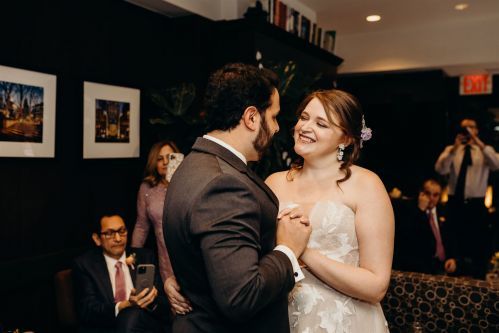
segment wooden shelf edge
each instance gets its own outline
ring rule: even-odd
[[[262,22],[245,19],[237,19],[239,20],[221,21],[216,23],[226,29],[251,30],[276,39],[281,41],[286,44],[299,50],[328,62],[335,66],[339,66],[343,62],[342,58],[321,48],[320,47],[284,30],[281,28],[267,22]]]

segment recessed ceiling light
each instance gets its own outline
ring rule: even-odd
[[[466,3],[459,3],[454,6],[454,9],[457,10],[461,11],[466,9],[470,6]]]
[[[381,20],[381,16],[377,15],[370,15],[366,17],[366,20],[369,22],[376,22]]]

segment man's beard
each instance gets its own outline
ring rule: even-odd
[[[260,125],[261,125],[258,133],[257,136],[253,142],[253,146],[256,151],[258,154],[258,158],[260,159],[265,151],[266,151],[271,144],[273,135],[270,131],[270,130],[265,119],[264,115],[262,115]]]

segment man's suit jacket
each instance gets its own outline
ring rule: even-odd
[[[75,259],[72,271],[72,275],[75,295],[75,303],[81,332],[112,332],[115,325],[115,305],[111,282],[103,253],[100,248],[95,248],[90,250],[81,256]],[[133,282],[135,280],[137,264],[156,264],[154,253],[146,249],[138,248],[128,250],[127,253],[136,253],[136,260],[133,268],[129,265],[129,270]],[[159,274],[156,274],[155,281],[155,286],[158,291],[158,296],[155,303],[157,305],[152,313],[158,316],[169,316],[169,308]],[[154,308],[151,304],[149,307]]]
[[[426,212],[419,209],[417,205],[417,200],[409,200],[401,203],[398,207],[396,226],[395,255],[394,262],[394,268],[402,270],[435,274],[443,271],[443,263],[439,263],[437,258],[435,258],[436,246],[436,241]],[[442,206],[437,206],[436,212],[439,228],[447,259],[454,257],[456,249],[456,241],[454,231],[445,219],[445,214],[442,214],[444,210]]]
[[[273,332],[289,332],[287,305],[287,295],[294,285],[293,269],[289,258],[281,252],[274,251],[278,203],[276,197],[260,178],[253,173],[242,161],[226,148],[206,139],[198,138],[190,153],[176,171],[169,186],[165,202],[164,221],[164,233],[175,275],[183,293],[189,298],[193,306],[193,312],[175,318],[172,332]]]

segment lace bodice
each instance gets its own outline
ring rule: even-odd
[[[289,296],[289,312],[291,333],[310,333],[315,332],[340,333],[388,332],[385,318],[379,304],[372,304],[357,300],[338,291],[321,281],[310,272],[304,268],[305,279],[297,283]],[[304,211],[308,211],[313,230],[307,247],[315,249],[330,259],[354,266],[359,266],[359,255],[358,242],[355,229],[355,213],[349,207],[342,203],[331,201],[316,202],[311,207],[303,206]],[[280,208],[297,206],[293,203],[287,203]]]
[[[341,203],[330,201],[316,203],[310,211],[309,216],[313,228],[308,247],[316,249],[329,258],[358,267],[359,261],[358,244],[355,229],[355,216],[353,211],[347,206]]]

